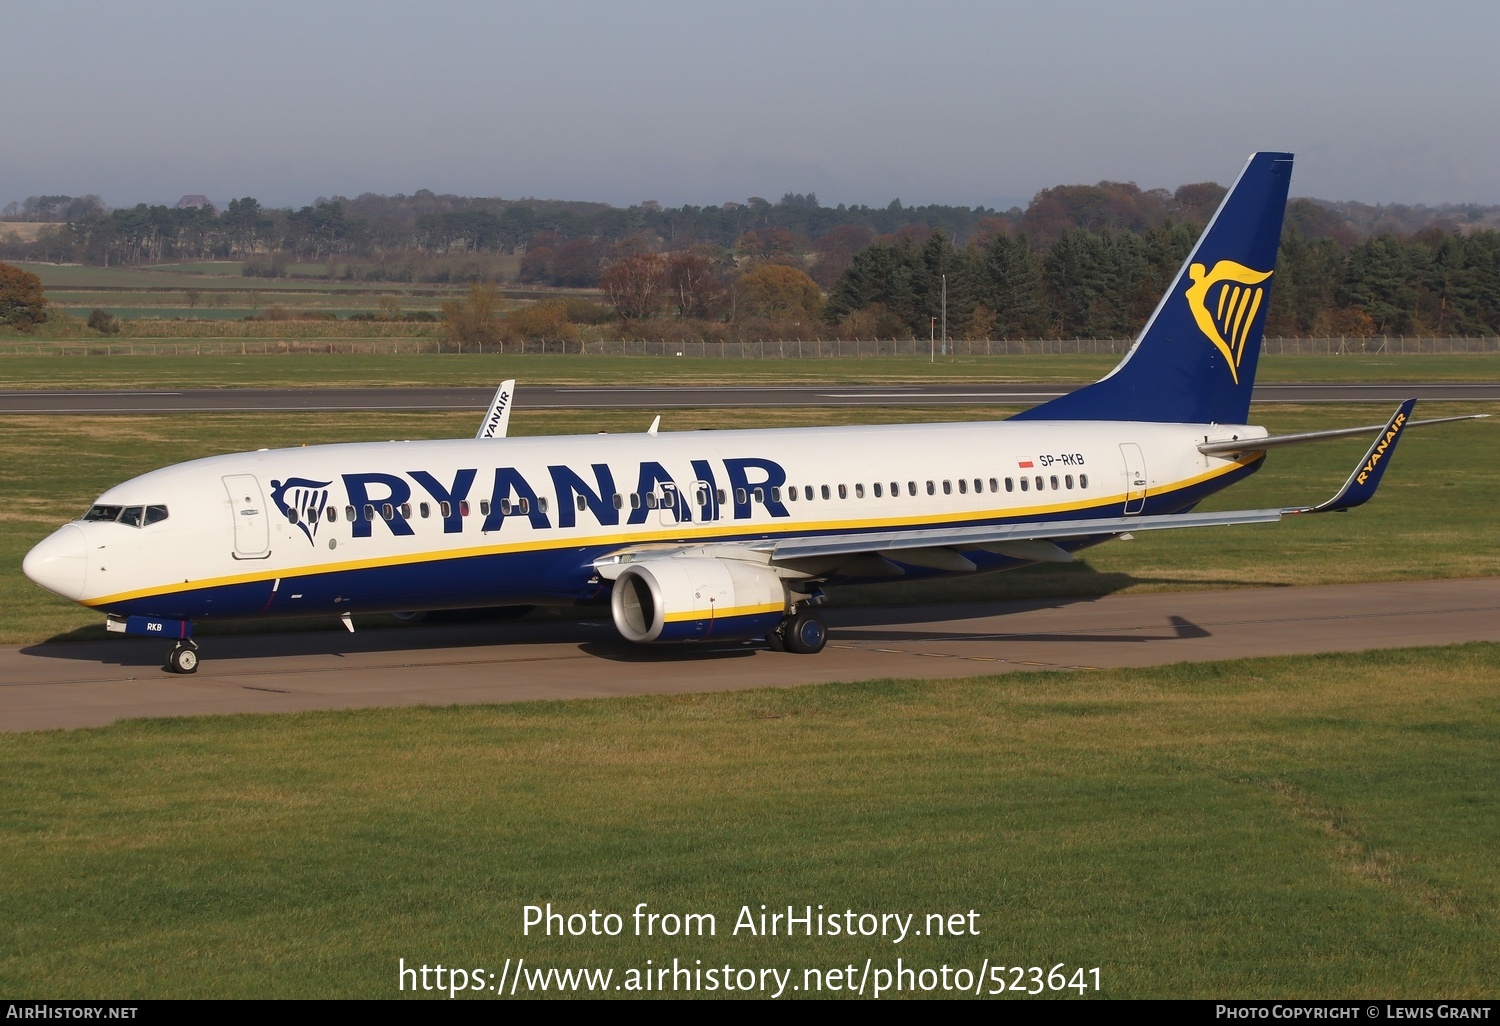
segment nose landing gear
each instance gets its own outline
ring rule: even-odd
[[[199,662],[199,658],[196,644],[190,639],[177,642],[167,655],[165,667],[169,672],[181,674],[192,674],[196,672]]]

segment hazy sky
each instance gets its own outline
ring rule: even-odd
[[[1040,187],[1108,179],[1166,188],[1201,180],[1231,181],[1252,149],[1287,149],[1298,154],[1292,194],[1373,202],[1500,202],[1500,2],[1470,2],[1065,2],[688,2],[258,2],[254,4],[0,0],[6,44],[0,67],[0,204],[39,193],[99,194],[111,205],[253,195],[270,206],[302,205],[320,196],[431,190],[473,195],[704,204],[814,190],[823,203],[1023,205]]]

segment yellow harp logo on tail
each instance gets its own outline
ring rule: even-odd
[[[1259,272],[1233,261],[1220,260],[1207,272],[1203,263],[1193,263],[1188,270],[1194,284],[1187,289],[1185,295],[1198,327],[1227,360],[1233,379],[1238,384],[1238,370],[1250,330],[1264,298],[1265,289],[1261,284],[1271,277],[1272,271]]]

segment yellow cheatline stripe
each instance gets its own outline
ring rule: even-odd
[[[693,610],[677,613],[669,613],[664,618],[664,622],[671,623],[707,618],[722,619],[743,616],[782,612],[785,608],[785,603],[777,602],[735,607]]]
[[[573,536],[394,555],[217,577],[187,583],[157,586],[88,599],[79,604],[95,609],[135,599],[280,579],[283,587],[299,578],[362,570],[522,552],[536,552],[567,548],[730,541],[749,535],[761,537],[811,532],[870,530],[934,525],[933,517],[911,516],[869,519],[740,524],[725,526],[722,522],[674,531],[671,535],[638,533],[649,525],[637,525],[637,532],[606,535]],[[941,518],[944,526],[1003,517],[1008,519],[1123,504],[1127,500],[1124,492],[1086,500],[1007,509],[993,509],[955,513]],[[1148,494],[1165,495],[1225,475],[1263,457],[1257,455],[1238,459],[1226,465],[1183,480]]]

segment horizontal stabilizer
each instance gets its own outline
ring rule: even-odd
[[[1383,430],[1387,425],[1375,424],[1364,426],[1294,434],[1207,442],[1198,446],[1198,451],[1206,455],[1217,456],[1230,456],[1248,452],[1258,452],[1277,447],[1362,435],[1372,431]],[[1403,428],[1412,428],[1472,419],[1488,418],[1490,414],[1470,414],[1465,415],[1419,420],[1408,420]]]

